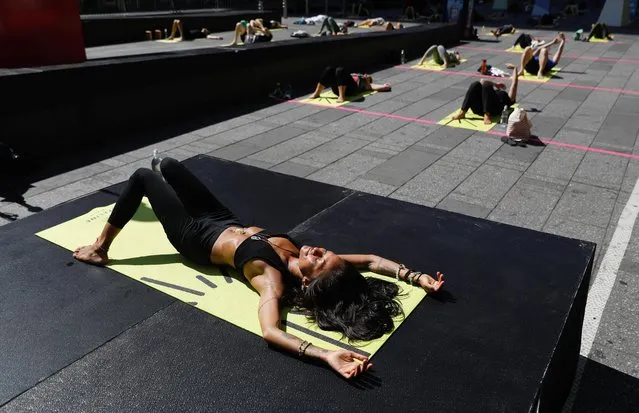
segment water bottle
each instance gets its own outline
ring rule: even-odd
[[[402,65],[406,63],[406,61],[405,52],[403,48],[401,51],[401,54],[400,61]]]
[[[164,32],[164,37],[165,39],[168,38],[168,31],[165,27]]]
[[[153,153],[153,158],[151,162],[151,169],[155,172],[161,175],[160,164],[162,160],[163,159],[158,156],[158,150],[154,148]]]
[[[504,125],[508,123],[509,113],[508,107],[509,106],[505,105],[501,115],[500,124]]]

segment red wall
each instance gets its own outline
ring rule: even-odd
[[[28,67],[81,62],[86,60],[78,0],[0,0],[0,68],[19,67]]]

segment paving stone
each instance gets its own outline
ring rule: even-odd
[[[276,129],[278,127],[275,123],[270,125],[264,124],[260,124],[253,123],[237,127],[231,130],[226,131],[204,138],[203,141],[207,143],[221,147],[235,143],[270,130]]]
[[[346,136],[342,136],[322,144],[294,158],[293,161],[298,161],[301,159],[314,162],[314,164],[319,165],[323,167],[340,159],[350,154],[367,145],[370,142],[360,139]]]
[[[319,168],[299,163],[294,160],[288,160],[277,165],[271,168],[272,171],[283,173],[289,175],[300,177],[305,177],[317,171]]]
[[[247,157],[237,160],[238,164],[239,163],[263,169],[269,169],[275,164]]]
[[[346,185],[347,188],[381,196],[387,196],[397,188],[394,186],[385,184],[372,180],[358,178]]]
[[[627,158],[618,157],[605,154],[595,153],[587,153],[573,176],[573,181],[618,190],[621,186],[628,162]]]
[[[502,145],[500,138],[495,136],[481,133],[476,133],[465,140],[455,147],[445,155],[445,158],[451,161],[462,162],[475,167],[478,167],[491,157],[493,153],[499,149]]]
[[[340,186],[344,186],[367,172],[371,169],[383,162],[383,160],[376,158],[362,155],[357,153],[353,153],[326,167],[308,176],[308,179]]]
[[[446,152],[454,148],[474,134],[475,132],[467,129],[457,128],[439,127],[425,137],[414,145],[414,148],[417,149],[429,151],[438,150]]]
[[[486,218],[492,209],[484,207],[483,206],[471,203],[468,203],[461,199],[455,194],[450,194],[443,200],[437,205],[437,208],[445,210],[479,218]]]
[[[545,149],[546,147],[529,144],[524,147],[507,145],[505,144],[495,151],[485,163],[489,165],[511,169],[523,172],[527,170],[530,166]]]
[[[368,137],[375,140],[388,134],[408,124],[408,122],[402,120],[387,118],[381,118],[372,122],[357,129],[354,133]]]
[[[454,195],[455,199],[463,201],[470,204],[482,206],[492,210],[499,202],[521,176],[519,171],[484,164],[475,171],[450,194]]]
[[[546,150],[542,152],[526,171],[526,175],[537,175],[550,178],[554,181],[558,181],[561,183],[566,183],[571,180],[574,173],[584,156],[584,152],[579,150],[564,148],[554,148],[551,150]]]
[[[364,178],[383,183],[390,186],[397,187],[401,186],[430,165],[437,160],[440,156],[435,154],[409,149],[400,153],[396,156],[368,171]]]
[[[213,124],[199,129],[193,130],[190,133],[203,137],[207,137],[226,131],[248,124],[252,123],[258,118],[249,116],[241,116],[224,121]]]
[[[249,156],[250,159],[273,164],[271,165],[277,164],[304,153],[330,140],[330,139],[318,134],[311,132],[307,133],[290,139]]]
[[[572,182],[565,191],[552,214],[551,221],[554,216],[558,221],[565,219],[575,222],[586,224],[604,229],[607,228],[617,196],[616,192],[608,189]]]
[[[452,161],[446,160],[442,158],[420,173],[401,187],[391,195],[391,198],[407,201],[430,206],[434,206],[442,200],[472,173],[475,169],[474,167]]]

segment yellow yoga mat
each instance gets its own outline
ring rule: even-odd
[[[522,53],[524,50],[524,48],[520,48],[522,47],[518,45],[516,46],[511,47],[507,49],[506,50],[506,51],[514,53]]]
[[[460,112],[458,108],[457,110],[438,122],[438,124],[456,128],[460,128],[478,131],[486,132],[492,129],[500,120],[500,116],[498,115],[492,117],[493,122],[489,125],[484,124],[483,115],[475,115],[470,109],[466,114],[466,118],[459,121],[455,120],[452,120],[452,117]]]
[[[181,41],[183,39],[179,38],[174,38],[176,39],[163,39],[157,40],[157,42],[166,43],[176,43]]]
[[[589,42],[602,43],[607,43],[611,41],[608,39],[601,39],[593,37],[589,40]],[[614,42],[614,38],[613,36],[613,40]]]
[[[412,68],[420,70],[435,71],[441,71],[445,70],[443,66],[438,64],[433,60],[428,60],[422,65],[416,65],[412,66]],[[459,64],[463,63],[467,61],[467,59],[461,59]]]
[[[519,80],[532,81],[542,83],[544,83],[548,81],[554,77],[561,69],[560,67],[555,67],[541,79],[538,78],[536,74],[531,74],[525,71],[523,75],[519,76]]]
[[[262,336],[257,315],[259,296],[242,275],[230,268],[224,270],[214,266],[196,266],[184,261],[167,239],[162,227],[151,209],[148,199],[144,198],[138,211],[112,245],[109,252],[110,262],[107,267],[121,274],[134,279],[257,335]],[[303,315],[283,308],[281,315],[283,330],[327,349],[348,348],[362,353],[370,357],[378,351],[392,333],[372,341],[351,343],[341,337],[339,333],[321,330]],[[101,231],[112,210],[113,204],[91,210],[86,214],[35,234],[55,244],[72,251],[80,245],[91,243]],[[405,294],[400,298],[406,318],[426,295],[424,290],[401,282],[400,287]],[[365,272],[365,276],[371,276],[394,282],[393,278]],[[395,328],[399,327],[403,320],[398,318],[395,322]]]
[[[355,96],[349,97],[343,102],[339,103],[335,100],[339,97],[330,90],[325,90],[327,91],[323,91],[319,97],[315,99],[307,98],[300,101],[302,103],[311,104],[321,106],[334,107],[338,107],[346,104],[351,102],[360,100],[367,96],[377,93],[376,91],[366,91],[359,94]]]
[[[438,124],[456,128],[460,128],[478,131],[486,132],[492,129],[500,120],[501,114],[496,115],[491,118],[493,122],[489,125],[484,124],[483,115],[476,115],[470,109],[466,114],[465,119],[459,120],[452,120],[453,116],[460,112],[458,109],[437,123]],[[518,104],[515,104],[510,107],[518,107]]]

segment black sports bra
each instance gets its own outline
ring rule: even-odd
[[[235,251],[234,260],[234,265],[243,275],[243,266],[248,262],[255,259],[259,259],[264,261],[278,270],[284,275],[288,275],[288,270],[286,266],[282,261],[280,257],[275,251],[273,246],[268,242],[268,238],[277,237],[285,238],[292,242],[297,247],[296,241],[286,234],[276,234],[270,235],[260,232],[251,236],[242,242]]]

